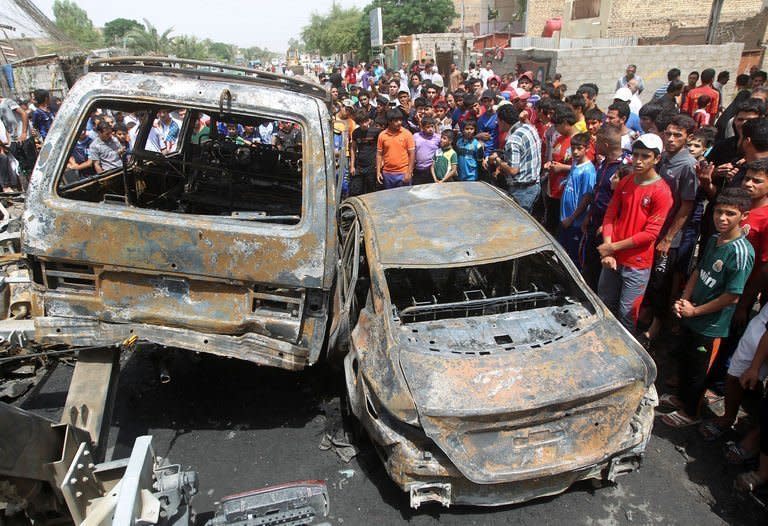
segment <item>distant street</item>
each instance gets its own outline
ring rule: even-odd
[[[357,458],[344,465],[333,452],[317,449],[328,423],[326,411],[334,422],[339,400],[331,395],[330,374],[320,367],[298,374],[257,367],[240,361],[205,357],[193,362],[187,354],[179,354],[170,367],[172,382],[160,384],[148,351],[124,356],[110,444],[114,458],[127,456],[136,436],[153,434],[156,454],[199,472],[201,491],[194,501],[199,523],[207,519],[217,500],[227,494],[281,482],[304,479],[326,479],[331,499],[331,524],[492,524],[570,524],[603,525],[629,524],[732,525],[765,524],[766,518],[753,503],[736,500],[730,489],[735,472],[721,463],[720,445],[705,446],[701,440],[692,438],[693,430],[671,433],[659,424],[649,445],[644,466],[639,472],[622,477],[616,486],[596,489],[589,483],[581,483],[563,495],[516,506],[493,509],[461,508],[444,509],[430,504],[411,511],[407,497],[387,477],[384,469],[370,446],[364,446]],[[60,364],[48,380],[22,403],[22,407],[58,419],[72,367]]]

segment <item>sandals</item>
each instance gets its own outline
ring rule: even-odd
[[[758,452],[751,452],[734,442],[729,440],[724,447],[724,455],[728,463],[732,465],[744,465],[753,462],[758,458],[759,454]]]
[[[761,487],[768,484],[768,481],[762,479],[757,471],[751,471],[749,472],[743,473],[737,476],[734,483],[734,488],[736,491],[753,493],[754,492]]]
[[[681,399],[677,396],[670,393],[666,393],[661,396],[659,400],[660,406],[673,408],[676,409],[683,409],[684,405]]]
[[[722,427],[716,424],[714,420],[710,420],[703,423],[699,428],[699,432],[702,436],[705,441],[715,441],[721,437],[731,429],[731,426],[726,427]]]
[[[680,410],[677,410],[662,416],[661,420],[667,425],[674,428],[683,428],[692,426],[700,423],[700,420],[689,416]]]

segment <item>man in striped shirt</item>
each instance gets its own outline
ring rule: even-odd
[[[497,175],[504,177],[508,194],[523,208],[530,213],[540,193],[541,151],[541,141],[535,127],[529,123],[525,122],[516,129],[507,135],[502,158],[495,154],[488,158],[488,165],[495,166]],[[508,132],[519,119],[519,112],[510,104],[504,104],[498,108],[497,113],[500,134]]]
[[[681,73],[680,69],[674,68],[669,70],[667,74],[668,82],[657,89],[654,93],[652,100],[661,99],[665,95],[670,84],[674,81],[680,79]]]

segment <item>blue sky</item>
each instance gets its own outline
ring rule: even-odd
[[[161,32],[170,27],[174,27],[174,34],[191,34],[198,37],[237,44],[242,47],[259,46],[282,52],[287,48],[288,39],[292,37],[298,38],[301,28],[307,23],[312,12],[327,12],[334,0],[230,0],[226,2],[215,2],[208,0],[170,0],[166,1],[150,0],[130,0],[123,2],[99,0],[74,0],[80,7],[87,11],[95,26],[102,26],[105,22],[119,17],[135,19],[141,22],[144,17]],[[34,4],[53,20],[53,0],[35,0]],[[339,5],[346,7],[367,5],[370,0],[335,0]]]

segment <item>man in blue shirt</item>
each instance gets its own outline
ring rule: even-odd
[[[376,82],[378,82],[381,77],[385,74],[385,70],[383,66],[382,67],[378,59],[373,61],[373,69]]]
[[[496,93],[492,90],[485,90],[481,97],[481,104],[485,107],[485,111],[477,120],[478,131],[476,138],[485,143],[485,157],[489,157],[493,150],[498,149],[498,137],[499,133],[498,124],[498,118],[494,109]]]
[[[49,91],[40,89],[34,91],[34,98],[37,109],[33,112],[31,120],[33,126],[38,132],[41,138],[45,140],[54,118],[53,112],[49,109],[50,99]]]

